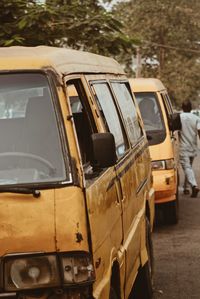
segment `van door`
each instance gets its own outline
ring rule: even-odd
[[[170,133],[172,145],[172,147],[174,158],[176,169],[178,168],[179,154],[179,146],[178,133],[177,131],[173,132],[171,131]],[[173,108],[169,96],[166,92],[162,92],[161,95],[165,110],[167,117],[168,121],[169,120],[173,113]]]
[[[126,278],[125,293],[129,294],[139,266],[140,265],[141,237],[145,235],[144,229],[145,197],[144,192],[147,179],[145,164],[144,159],[143,152],[147,145],[141,146],[142,134],[141,128],[139,124],[136,111],[131,94],[124,82],[117,81],[113,81],[110,86],[107,82],[101,81],[103,82],[92,82],[92,87],[96,97],[100,112],[105,123],[105,129],[113,133],[116,143],[116,152],[118,159],[116,166],[117,184],[121,191],[120,194],[120,202],[122,203],[123,219],[123,243],[120,251],[126,252],[126,263],[125,276]],[[113,97],[112,89],[117,97],[118,102]],[[127,141],[127,134],[129,137],[129,144]],[[122,116],[122,110],[123,112],[123,119]]]
[[[124,246],[127,251],[126,275],[127,279],[126,292],[128,294],[131,287],[131,283],[134,279],[135,272],[138,266],[141,247],[141,236],[146,234],[145,233],[141,233],[144,228],[144,220],[146,200],[146,194],[150,160],[150,155],[147,149],[148,145],[146,138],[144,138],[144,133],[140,125],[136,109],[129,86],[126,82],[110,82],[115,95],[124,121],[126,125],[127,132],[130,142],[131,149],[129,153],[123,161],[117,165],[117,174],[121,182],[123,193],[123,212],[124,234]]]
[[[103,281],[108,286],[110,282],[110,272],[114,255],[117,259],[117,251],[120,247],[123,238],[122,227],[122,209],[119,194],[120,190],[117,185],[117,181],[115,168],[111,167],[103,169],[92,169],[90,162],[91,160],[91,134],[99,131],[98,121],[100,117],[91,96],[87,96],[89,91],[84,89],[83,80],[78,79],[67,82],[67,86],[72,113],[72,119],[79,146],[81,163],[83,167],[83,178],[84,190],[86,197],[86,207],[88,215],[89,225],[88,229],[91,233],[90,238],[96,274],[96,280],[94,288],[94,293],[98,294],[99,298],[108,298],[110,293],[105,293],[105,290],[109,291],[102,282]],[[117,148],[119,144],[123,150],[126,146],[117,113],[113,103],[108,103],[106,107],[109,117],[115,125],[119,138],[116,140]]]

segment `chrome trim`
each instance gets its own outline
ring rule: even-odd
[[[29,253],[25,252],[20,252],[16,253],[9,253],[2,256],[2,259],[6,257],[10,257],[21,256],[27,256],[37,254],[45,254],[45,252],[27,252]]]
[[[16,293],[0,293],[0,298],[11,297],[16,297]]]

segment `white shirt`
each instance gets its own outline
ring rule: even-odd
[[[197,152],[197,142],[198,130],[200,130],[200,117],[192,113],[188,112],[184,112],[180,114],[182,128],[180,132],[180,155],[183,155],[196,156]]]

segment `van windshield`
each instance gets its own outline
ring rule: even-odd
[[[152,92],[143,92],[141,93],[135,93],[136,99],[138,103],[139,107],[141,113],[145,128],[146,131],[157,131],[164,130],[164,124],[160,108],[157,101],[156,94]]]
[[[40,73],[25,73],[5,74],[0,74],[0,167],[0,186],[29,184],[44,185],[61,182],[68,180],[69,171],[66,171],[56,118],[55,112],[48,83],[46,76]]]

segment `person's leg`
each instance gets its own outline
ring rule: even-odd
[[[194,160],[194,157],[189,157],[191,166],[191,168]]]
[[[187,156],[180,156],[180,163],[183,169],[186,179],[191,186],[197,186],[197,184],[194,174],[191,164],[190,160],[191,158]]]
[[[192,165],[194,158],[195,157],[181,156],[180,157],[180,163],[183,169],[186,179],[191,186],[192,188],[192,197],[196,197],[199,191],[198,187],[197,189],[197,184],[193,169],[192,170]]]
[[[185,194],[189,194],[190,192],[189,188],[190,186],[188,181],[186,175],[185,176],[183,187],[183,193]],[[194,157],[189,157],[189,159],[191,167],[192,167],[193,161],[194,161]]]
[[[185,177],[183,187],[183,193],[186,194],[190,194],[190,186],[186,177],[185,175]]]
[[[192,192],[191,197],[197,197],[199,190],[199,189],[197,185],[192,187]],[[190,157],[190,161],[191,167],[192,169],[193,160],[194,162],[194,157]]]

